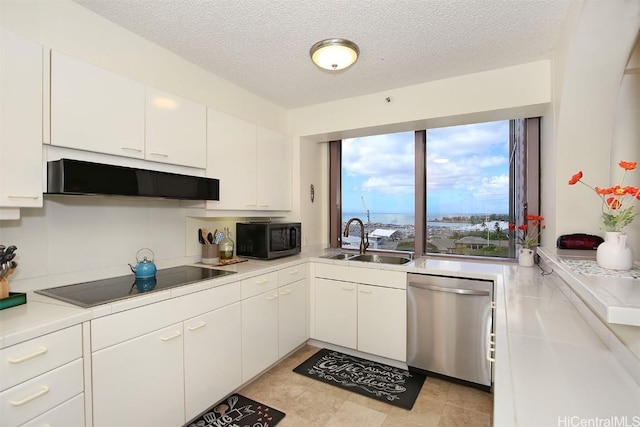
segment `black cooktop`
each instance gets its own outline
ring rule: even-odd
[[[86,308],[137,296],[197,282],[225,276],[236,272],[191,266],[180,266],[171,268],[157,270],[155,278],[136,280],[134,274],[101,280],[87,282],[35,291],[40,294]]]

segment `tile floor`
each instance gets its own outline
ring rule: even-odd
[[[468,426],[492,426],[493,398],[491,394],[475,389],[428,377],[411,411],[400,408],[305,377],[291,370],[316,352],[318,348],[307,345],[288,357],[273,368],[239,391],[240,394],[285,412],[287,416],[277,427],[318,427],[322,426],[343,427],[369,427]]]

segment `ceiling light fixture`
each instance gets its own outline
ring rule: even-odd
[[[359,53],[359,49],[357,45],[351,41],[339,38],[332,38],[319,41],[312,46],[310,50],[310,55],[313,62],[319,67],[331,71],[336,71],[346,69],[352,65],[357,61]]]

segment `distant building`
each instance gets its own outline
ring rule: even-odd
[[[456,244],[454,239],[446,238],[437,238],[433,239],[430,239],[428,242],[436,247],[439,253],[454,254],[456,250]]]
[[[455,241],[456,247],[464,247],[470,249],[481,249],[491,244],[489,241],[482,237],[472,236],[467,236],[462,238]]]

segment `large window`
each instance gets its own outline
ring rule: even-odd
[[[357,249],[361,238],[361,227],[358,221],[352,221],[347,238],[342,235],[348,220],[355,217],[361,219],[369,239],[369,250],[402,251],[437,254],[509,258],[515,255],[515,242],[508,230],[509,223],[518,222],[529,213],[538,214],[538,119],[490,122],[349,139],[332,142],[331,157],[332,204],[331,219],[332,246]]]

